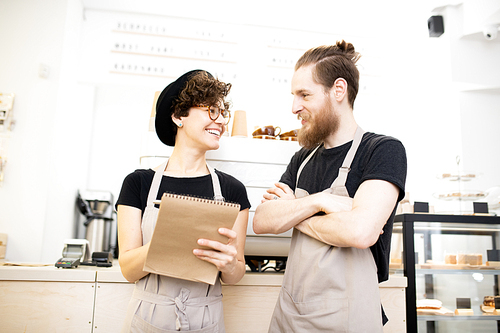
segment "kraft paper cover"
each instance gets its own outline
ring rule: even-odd
[[[208,249],[197,244],[197,239],[202,238],[227,243],[228,239],[218,233],[218,229],[222,227],[232,229],[241,205],[166,193],[162,197],[156,225],[147,255],[144,270],[148,272],[186,280],[215,284],[218,274],[218,270],[215,265],[197,258],[193,253],[193,248]]]

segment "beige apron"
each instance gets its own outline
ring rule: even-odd
[[[142,332],[161,333],[179,331],[185,331],[201,333],[212,333],[225,332],[222,303],[221,284],[219,278],[214,285],[183,280],[155,274],[149,274],[136,282],[132,298],[129,304],[126,320],[122,330],[123,333],[128,332],[137,333]],[[167,160],[155,173],[150,189],[144,214],[142,220],[143,245],[151,241],[159,209],[154,206],[153,202],[156,198],[167,162]],[[213,169],[207,165],[211,175],[216,201],[223,201],[219,180]]]
[[[377,273],[377,268],[370,249],[359,249],[351,247],[337,247],[328,245],[294,229],[283,283],[270,325],[269,332],[347,332],[373,333],[382,332],[382,318]],[[361,141],[364,131],[358,127],[351,147],[339,171],[338,176],[326,192],[338,195],[349,196],[345,185],[352,161]],[[297,185],[301,170],[316,151],[317,147],[304,161],[299,168],[297,176]],[[296,188],[295,194],[297,198],[309,195],[304,189]]]

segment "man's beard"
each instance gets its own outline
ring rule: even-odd
[[[305,128],[303,127],[299,130],[298,137],[299,144],[307,149],[312,149],[324,141],[327,137],[338,129],[340,123],[338,114],[335,111],[329,98],[327,98],[322,108],[315,115],[307,114],[306,119],[307,123]]]

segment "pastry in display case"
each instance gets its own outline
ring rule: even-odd
[[[495,303],[496,303],[500,302],[500,296],[484,296],[484,298],[483,302],[480,307],[482,311],[486,314],[497,314]]]
[[[432,299],[420,299],[416,301],[417,314],[420,315],[437,315],[452,316],[454,315],[453,311],[450,310],[442,306],[442,302],[440,300]]]

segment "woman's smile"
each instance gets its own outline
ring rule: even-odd
[[[221,133],[222,132],[218,129],[206,129],[207,132],[218,137],[220,137]]]

